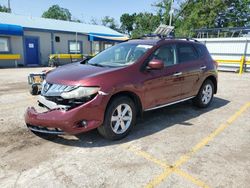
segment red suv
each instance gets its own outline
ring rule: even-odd
[[[197,41],[174,39],[149,39],[145,40],[132,40],[114,46],[100,53],[92,59],[59,67],[48,73],[42,87],[42,90],[38,100],[39,110],[37,110],[32,107],[27,109],[25,116],[25,120],[29,129],[35,132],[55,134],[76,134],[88,131],[97,128],[100,134],[109,139],[120,139],[127,135],[131,129],[136,123],[136,117],[140,115],[144,112],[192,99],[195,105],[202,108],[206,107],[211,103],[213,96],[217,91],[217,64],[212,59],[208,51],[205,46]]]

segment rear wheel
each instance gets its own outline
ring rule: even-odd
[[[107,108],[105,115],[104,122],[102,126],[98,127],[98,132],[103,136],[108,139],[114,140],[118,140],[124,138],[135,124],[136,118],[136,108],[134,102],[128,97],[119,97],[117,98],[116,98],[111,102]]]
[[[212,81],[210,80],[206,80],[201,87],[199,92],[196,97],[195,97],[193,101],[195,105],[201,108],[204,108],[209,106],[213,98],[214,92],[214,85]]]

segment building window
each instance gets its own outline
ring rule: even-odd
[[[82,42],[80,41],[75,42],[77,41],[69,41],[69,53],[78,53],[76,54],[82,53]]]
[[[5,37],[0,37],[0,53],[6,53],[10,52],[9,38]]]
[[[56,42],[60,42],[60,37],[59,36],[55,36],[55,40]]]
[[[112,47],[114,45],[111,43],[104,43],[104,49],[106,49]]]
[[[100,45],[99,41],[94,41],[93,44],[93,54],[95,55],[99,53],[100,51]]]

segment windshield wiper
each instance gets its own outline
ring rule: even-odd
[[[88,65],[96,66],[101,67],[105,67],[105,66],[100,64],[94,63],[93,64],[91,63],[92,64],[88,63]]]

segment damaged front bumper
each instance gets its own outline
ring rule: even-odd
[[[104,116],[105,108],[108,101],[108,97],[98,94],[91,100],[79,106],[72,108],[66,105],[59,105],[53,101],[47,100],[44,96],[39,96],[38,101],[39,105],[44,107],[47,109],[42,112],[38,112],[34,107],[30,107],[26,110],[25,117],[25,121],[29,129],[36,132],[54,134],[62,134],[66,133],[71,134],[76,134],[88,131],[96,128],[102,124]]]

